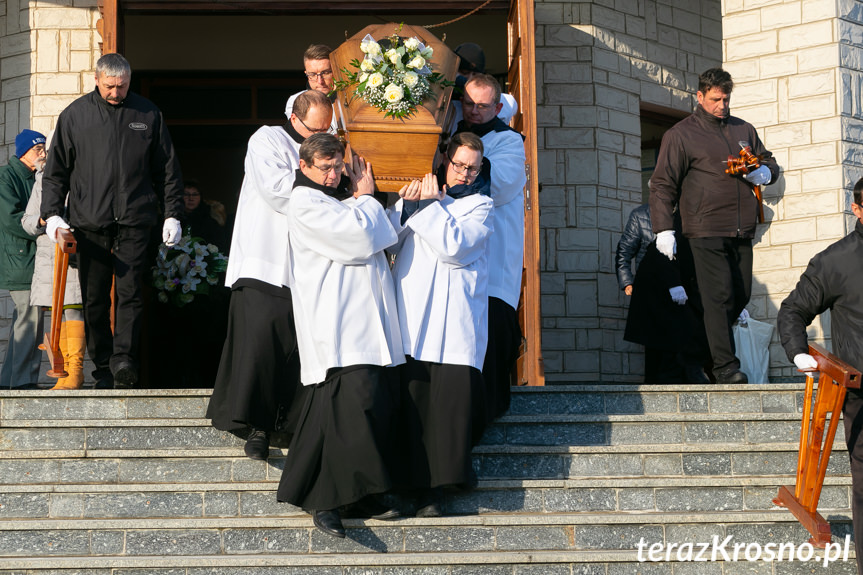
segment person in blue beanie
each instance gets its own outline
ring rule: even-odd
[[[36,238],[23,229],[21,222],[35,182],[36,172],[43,169],[46,156],[46,138],[43,134],[25,128],[15,139],[15,153],[5,166],[0,167],[0,271],[0,289],[9,290],[14,306],[11,328],[5,357],[0,373],[0,388],[18,390],[37,388],[42,353],[37,348],[42,330],[42,308],[30,305],[30,289],[34,268],[36,249]]]

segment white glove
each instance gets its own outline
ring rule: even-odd
[[[745,179],[754,185],[758,186],[766,184],[771,180],[771,172],[767,166],[762,165],[754,171],[744,175]]]
[[[817,370],[818,366],[817,362],[814,357],[805,353],[796,354],[793,360],[796,366],[800,371],[804,371]]]
[[[656,246],[659,252],[666,256],[669,260],[673,260],[676,253],[676,242],[673,229],[659,232],[656,236]]]
[[[70,229],[69,225],[60,215],[55,215],[50,217],[49,217],[46,223],[46,233],[51,240],[55,243],[59,243],[56,235],[58,229]]]
[[[182,235],[182,230],[180,221],[172,217],[170,217],[165,220],[163,227],[163,232],[162,236],[164,243],[168,246],[173,246],[179,241]]]
[[[681,305],[685,305],[688,299],[685,289],[681,286],[676,286],[669,289],[670,296],[674,303]]]
[[[737,320],[738,323],[742,325],[746,325],[747,324],[750,317],[748,310],[745,307],[741,312]]]

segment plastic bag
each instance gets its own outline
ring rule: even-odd
[[[771,324],[749,318],[746,323],[736,322],[733,327],[733,333],[737,356],[741,363],[741,370],[747,375],[749,383],[768,383],[769,355],[769,346],[774,328]]]

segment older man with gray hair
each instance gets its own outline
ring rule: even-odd
[[[93,374],[99,388],[126,388],[136,386],[138,379],[138,352],[143,304],[141,287],[143,271],[148,269],[147,249],[152,229],[164,214],[162,239],[171,246],[181,237],[180,219],[184,212],[182,178],[179,163],[161,111],[150,101],[128,90],[132,71],[129,64],[120,54],[106,54],[98,60],[95,75],[96,89],[74,101],[60,114],[44,172],[41,217],[47,222],[46,234],[57,242],[57,229],[73,227],[78,246],[79,272],[84,309],[87,348],[96,368]],[[114,275],[116,279],[115,318],[113,336],[111,329],[111,288]],[[68,195],[68,215],[65,206]],[[160,211],[160,197],[164,204]]]

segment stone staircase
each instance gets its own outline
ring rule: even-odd
[[[801,385],[687,386],[578,385],[515,389],[510,413],[489,429],[473,460],[481,482],[475,492],[447,494],[446,517],[431,519],[408,518],[392,522],[345,520],[349,536],[342,541],[319,533],[306,513],[274,500],[285,452],[275,448],[268,463],[245,459],[240,438],[213,429],[204,417],[209,390],[0,392],[0,575],[304,575],[308,574],[517,575],[741,574],[856,573],[853,551],[826,567],[812,561],[747,562],[741,550],[738,561],[697,562],[678,560],[673,549],[668,561],[644,562],[650,544],[662,543],[661,556],[671,544],[720,542],[732,535],[733,543],[804,543],[809,537],[788,512],[770,503],[780,485],[793,483],[803,393]],[[831,520],[836,542],[850,532],[850,479],[841,426],[819,510]]]

